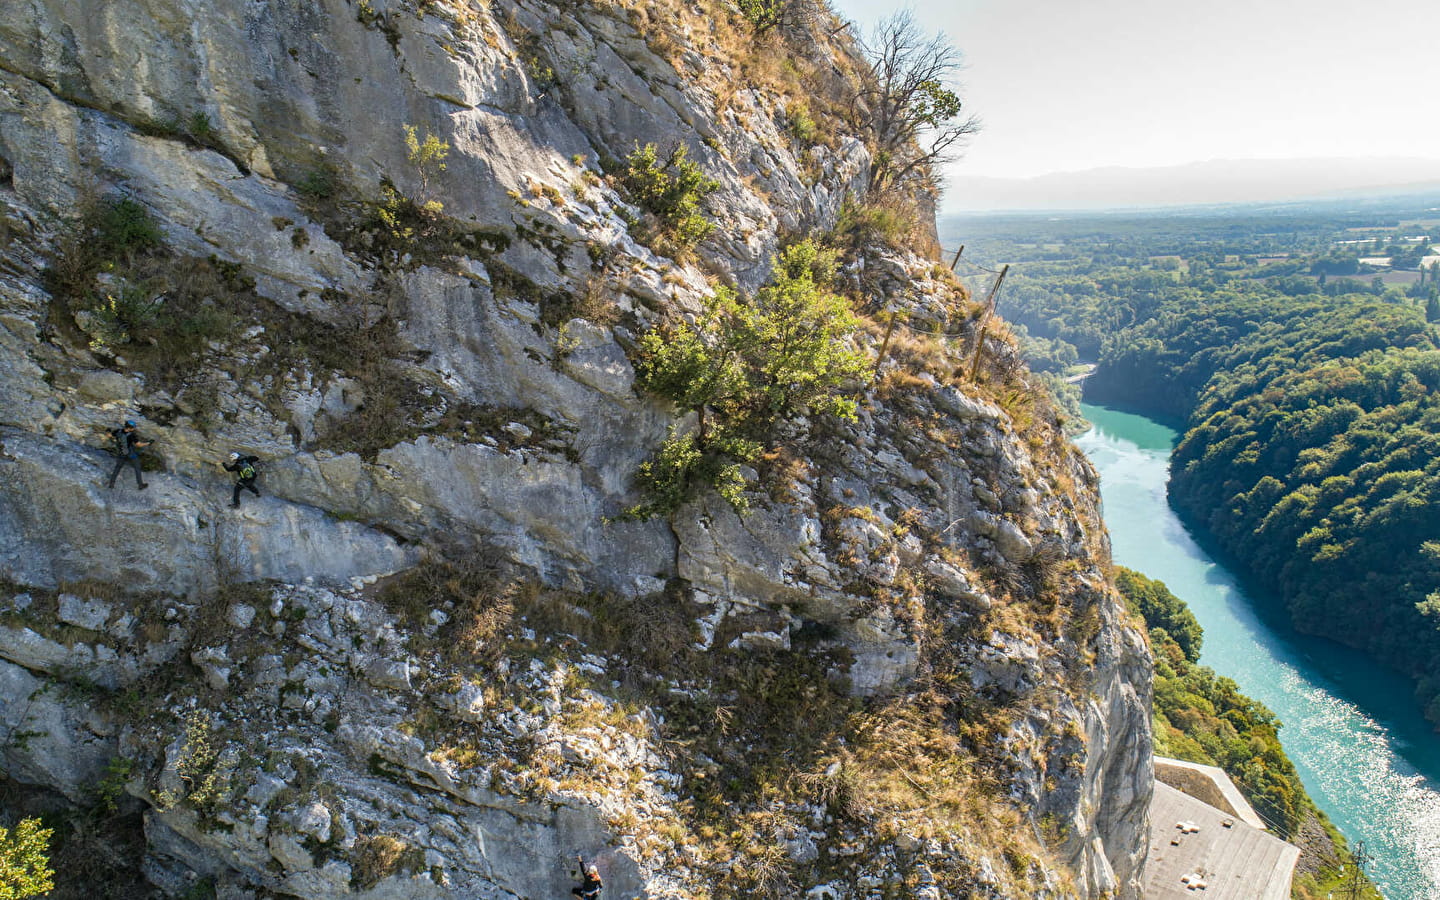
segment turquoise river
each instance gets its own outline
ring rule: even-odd
[[[1420,714],[1407,681],[1348,649],[1328,641],[1298,635],[1283,622],[1259,614],[1236,578],[1199,547],[1167,504],[1168,461],[1177,432],[1143,417],[1087,405],[1083,412],[1095,427],[1075,440],[1100,472],[1104,513],[1116,562],[1162,581],[1189,604],[1205,630],[1201,662],[1236,681],[1243,692],[1266,704],[1282,720],[1281,740],[1312,797],[1353,844],[1362,840],[1372,860],[1366,869],[1389,900],[1429,900],[1440,897],[1440,739]]]

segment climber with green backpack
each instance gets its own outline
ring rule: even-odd
[[[258,457],[251,455],[242,455],[237,452],[230,452],[227,464],[222,464],[225,470],[236,474],[236,478],[231,505],[237,509],[240,505],[240,494],[242,489],[247,489],[259,498],[260,494],[254,483],[258,474],[256,465],[259,461]]]

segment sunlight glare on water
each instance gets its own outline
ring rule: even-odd
[[[1262,621],[1233,577],[1199,548],[1165,501],[1169,455],[1176,432],[1141,417],[1087,405],[1083,411],[1097,427],[1076,440],[1100,472],[1105,518],[1116,562],[1162,581],[1190,605],[1205,631],[1201,662],[1237,682],[1243,692],[1263,702],[1282,720],[1281,740],[1312,797],[1352,843],[1362,839],[1372,860],[1367,870],[1389,900],[1430,900],[1440,896],[1440,740],[1421,716],[1408,682],[1352,651],[1333,643],[1297,636],[1284,625]]]

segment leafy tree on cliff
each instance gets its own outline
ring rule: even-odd
[[[859,322],[844,299],[826,289],[834,268],[833,256],[805,240],[782,251],[775,261],[773,278],[747,303],[729,288],[719,288],[693,323],[681,321],[652,330],[641,337],[637,369],[641,385],[697,418],[693,431],[674,431],[656,456],[641,466],[637,480],[650,499],[626,512],[640,519],[671,512],[708,485],[737,507],[744,507],[741,464],[754,461],[779,424],[803,410],[853,419],[856,401],[840,393],[844,383],[863,374],[867,359],[850,344]]]
[[[719,182],[707,176],[698,163],[690,159],[685,144],[677,144],[663,160],[656,145],[648,142],[644,147],[637,145],[627,158],[625,168],[620,174],[620,182],[634,203],[644,211],[651,221],[640,228],[639,236],[663,252],[684,254],[705,239],[713,229],[713,222],[703,214],[702,205],[705,197],[719,189]]]
[[[797,27],[813,19],[815,7],[805,0],[738,0],[737,4],[741,13],[750,24],[757,35],[763,35],[775,29],[784,29]]]

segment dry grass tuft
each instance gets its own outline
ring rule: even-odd
[[[362,890],[369,889],[386,878],[403,871],[417,871],[424,865],[424,856],[421,850],[410,845],[402,839],[389,834],[377,834],[357,838],[351,857],[352,870],[351,887]]]

